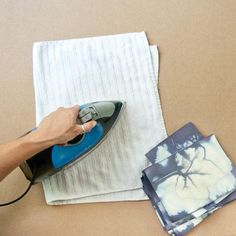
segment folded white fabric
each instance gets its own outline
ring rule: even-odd
[[[145,32],[88,38],[34,43],[33,50],[33,68],[36,103],[36,120],[37,126],[43,117],[60,106],[68,106],[103,100],[126,100],[126,107],[120,119],[105,141],[84,159],[50,177],[42,182],[47,203],[51,205],[90,202],[133,200],[141,200],[147,198],[143,192],[140,179],[142,170],[148,165],[145,155],[150,148],[165,138],[166,134],[161,109],[157,88],[158,53],[156,46],[149,47]]]

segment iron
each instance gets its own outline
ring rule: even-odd
[[[100,101],[98,102],[94,102],[80,106],[80,111],[77,120],[79,124],[83,124],[93,119],[97,121],[96,125],[90,132],[82,134],[78,136],[64,145],[54,145],[30,158],[21,164],[20,167],[27,179],[28,179],[34,183],[40,182],[47,177],[52,175],[56,173],[64,168],[68,167],[76,162],[81,160],[85,157],[91,152],[106,138],[109,131],[113,128],[119,117],[121,112],[125,106],[125,102],[121,101]]]

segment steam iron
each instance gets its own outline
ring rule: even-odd
[[[125,103],[120,101],[103,101],[99,102],[95,102],[87,104],[80,106],[80,110],[78,118],[78,123],[82,124],[87,122],[93,119],[97,121],[96,125],[90,132],[82,134],[70,141],[65,145],[55,145],[37,154],[21,164],[20,167],[27,179],[35,183],[41,182],[45,178],[54,174],[62,169],[67,166],[69,166],[82,159],[91,152],[103,141],[118,119],[120,114],[124,107]]]

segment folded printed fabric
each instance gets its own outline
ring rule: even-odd
[[[203,137],[199,131],[197,129],[192,123],[188,123],[168,137],[160,143],[151,149],[146,155],[146,156],[152,164],[153,163],[157,163],[176,153],[176,152],[185,148],[189,146]],[[174,227],[172,222],[168,221],[168,218],[166,219],[163,218],[161,213],[159,209],[164,208],[159,204],[155,194],[152,192],[155,192],[152,187],[149,181],[146,177],[145,173],[143,170],[143,175],[141,179],[143,183],[143,188],[145,192],[149,197],[152,202],[153,206],[160,221],[165,230],[167,230]],[[153,177],[155,177],[155,172],[153,172]],[[159,174],[161,174],[160,171]]]
[[[85,158],[74,165],[42,181],[46,200],[48,204],[69,204],[74,203],[131,200],[142,200],[147,198],[143,192],[140,177],[141,170],[147,167],[148,163],[144,154],[156,143],[161,141],[166,135],[157,88],[158,51],[155,46],[149,46],[145,32],[77,39],[43,42],[35,43],[33,50],[33,65],[36,106],[36,116],[37,124],[49,113],[60,106],[69,106],[104,100],[125,100],[127,105],[117,124],[104,142]],[[158,134],[154,139],[155,134]]]
[[[144,190],[149,197],[164,228],[167,232],[173,235],[183,235],[198,224],[210,214],[221,207],[225,204],[235,199],[235,185],[236,187],[235,169],[231,162],[225,154],[216,139],[213,135],[207,138],[203,138],[200,134],[196,136],[196,129],[191,123],[179,130],[184,132],[177,132],[168,138],[170,146],[166,140],[151,150],[153,152],[146,155],[157,163],[143,170],[142,182]],[[154,149],[157,155],[153,157]],[[192,138],[194,134],[194,141]],[[182,136],[182,142],[180,137]]]
[[[159,162],[164,159],[189,146],[203,137],[196,127],[190,122],[189,122],[181,128],[154,147],[147,153],[146,152],[146,156],[151,163],[153,164]]]
[[[149,197],[151,201],[157,215],[164,229],[170,234],[178,236],[183,235],[183,233],[186,233],[193,228],[198,224],[204,220],[207,216],[211,214],[216,210],[222,207],[222,201],[227,198],[233,194],[227,195],[227,194],[208,205],[204,206],[204,207],[199,209],[186,217],[178,221],[174,222],[171,221],[167,215],[162,213],[162,212],[166,212],[163,206],[160,202],[157,195],[144,174],[142,177],[143,187],[145,192]],[[236,198],[232,199],[233,200]]]
[[[198,217],[194,218],[191,220],[186,222],[181,225],[177,226],[172,230],[169,231],[170,234],[174,234],[178,236],[184,235],[185,233],[189,232],[189,231],[200,223],[208,216],[228,203],[236,199],[236,191],[233,191],[232,193],[225,197],[222,198],[224,199],[214,205],[215,206],[210,209],[205,213],[201,215]]]

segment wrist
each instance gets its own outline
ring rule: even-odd
[[[23,142],[25,142],[29,144],[37,146],[38,148],[45,149],[55,144],[54,140],[50,140],[38,130],[35,130],[31,132],[30,133],[23,137]]]
[[[33,156],[37,153],[42,151],[48,148],[53,145],[52,141],[48,140],[45,139],[41,133],[36,131],[33,131],[28,134],[12,141],[12,146],[13,144],[16,149],[17,147],[19,159],[19,163],[24,161]]]

